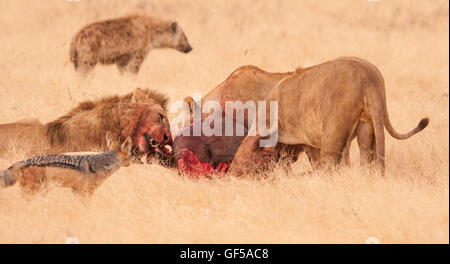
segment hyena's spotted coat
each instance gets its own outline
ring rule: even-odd
[[[175,21],[164,21],[153,17],[138,15],[124,17],[97,22],[88,25],[83,28],[76,34],[71,43],[70,52],[70,58],[73,63],[76,70],[84,74],[92,71],[97,63],[108,64],[116,64],[121,73],[127,71],[134,73],[138,73],[140,66],[150,50],[154,48],[173,48],[185,53],[191,52],[192,48],[180,26]]]

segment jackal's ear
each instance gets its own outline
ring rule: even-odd
[[[122,143],[121,147],[121,151],[124,152],[131,152],[132,144],[132,142],[131,137],[127,137],[125,141]]]
[[[172,22],[169,27],[171,32],[171,33],[175,34],[177,31],[178,26],[177,22]]]

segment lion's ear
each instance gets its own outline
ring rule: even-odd
[[[145,100],[147,97],[146,93],[140,88],[136,88],[133,92],[132,94],[131,101],[133,103],[141,102]]]
[[[121,151],[124,152],[131,152],[132,144],[132,142],[131,137],[127,137],[126,139],[121,146]]]
[[[190,118],[192,124],[193,119],[194,111],[196,104],[194,100],[191,96],[188,96],[184,98],[184,102],[188,104],[190,113]]]
[[[194,99],[190,96],[188,96],[184,98],[184,102],[186,102],[188,104],[190,112],[191,112],[191,115],[194,111],[195,102]]]

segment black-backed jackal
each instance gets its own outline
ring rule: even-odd
[[[43,155],[20,161],[16,163],[6,170],[0,172],[0,186],[6,187],[13,185],[18,181],[25,193],[31,194],[45,189],[50,182],[57,183],[64,187],[72,188],[75,193],[85,195],[90,195],[102,184],[104,180],[121,167],[130,165],[132,141],[129,136],[122,144],[112,140],[112,136],[108,132],[106,139],[108,145],[109,151],[93,155],[77,155],[77,156],[61,154]]]

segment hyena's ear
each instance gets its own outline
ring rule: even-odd
[[[147,98],[147,94],[140,88],[136,88],[133,92],[132,94],[131,101],[133,103],[141,102],[145,100]]]
[[[177,32],[178,26],[177,22],[172,22],[169,27],[170,28],[170,32],[174,34]]]
[[[127,152],[127,153],[131,152],[132,146],[132,142],[131,137],[127,137],[125,141],[122,143],[121,147],[121,151],[123,152]]]

